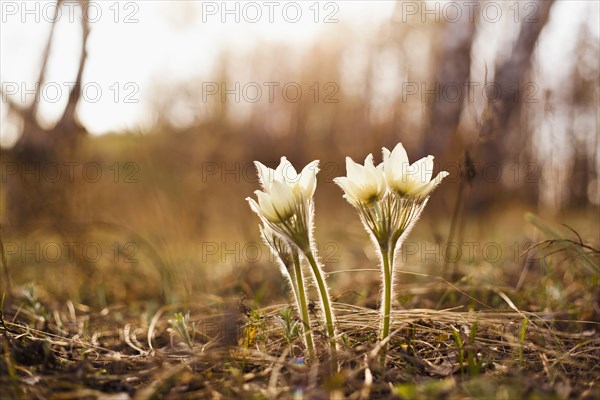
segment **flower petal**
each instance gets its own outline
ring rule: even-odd
[[[382,150],[382,156],[383,162],[382,160],[382,165],[386,163],[386,162],[389,158],[391,153],[390,152],[387,148],[383,147]]]
[[[294,212],[295,204],[295,197],[291,189],[288,185],[277,180],[275,180],[272,185],[270,195],[273,209],[278,213],[282,220],[284,220],[291,216]]]
[[[363,183],[365,181],[364,168],[363,166],[353,161],[350,157],[346,157],[346,168],[347,176],[351,181]]]
[[[259,181],[263,189],[268,193],[270,189],[270,186],[274,179],[275,171],[268,167],[258,161],[254,161],[258,173]]]
[[[410,176],[412,180],[418,183],[428,183],[431,179],[432,174],[434,165],[433,162],[434,157],[430,155],[420,159],[412,164],[410,170],[411,168]]]
[[[385,178],[387,182],[388,186],[393,187],[395,179],[394,170],[394,165],[392,164],[391,153],[385,146],[382,150],[383,159],[382,166]]]
[[[434,179],[427,183],[415,189],[410,195],[416,196],[424,198],[428,197],[431,193],[442,181],[445,177],[450,174],[446,171],[440,171]]]
[[[246,198],[246,199],[249,203],[251,210],[260,216],[261,215],[260,211],[260,207],[258,203],[253,198],[249,197]]]
[[[267,219],[272,222],[279,222],[280,218],[275,211],[270,195],[264,192],[256,190],[255,193],[257,195],[260,214]]]
[[[319,171],[319,160],[315,160],[305,166],[301,172],[298,184],[300,188],[303,197],[308,200],[308,199],[312,198],[316,189],[317,182],[316,175]]]
[[[356,204],[361,202],[360,194],[360,190],[349,178],[345,177],[339,177],[334,179],[334,181],[337,185],[341,187],[344,192],[344,197],[352,204]]]
[[[409,165],[409,160],[406,151],[403,146],[402,143],[398,143],[392,151],[390,158],[390,163],[392,167],[392,173],[395,179],[401,178],[404,174]]]
[[[368,175],[368,179],[372,187],[374,187],[376,194],[376,198],[380,201],[386,190],[385,177],[383,173],[383,166],[381,163],[379,167],[374,167],[373,160],[371,153],[365,160],[365,171]]]
[[[285,156],[282,156],[280,162],[279,166],[275,169],[275,180],[277,180],[288,183],[293,183],[298,180],[298,176],[296,171],[292,164],[289,162]]]

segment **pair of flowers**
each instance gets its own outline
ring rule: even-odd
[[[362,165],[356,163],[350,158],[346,156],[346,163],[347,177],[338,177],[334,180],[345,192],[344,196],[352,205],[367,205],[382,200],[388,190],[399,194],[404,197],[426,198],[448,173],[444,171],[440,172],[432,181],[433,163],[433,156],[424,157],[411,165],[404,147],[400,143],[390,152],[387,148],[383,148],[383,162],[376,167],[373,162],[373,155],[369,154]]]
[[[344,197],[355,206],[371,204],[382,199],[388,190],[396,192],[406,197],[427,198],[433,189],[449,174],[445,171],[441,171],[432,181],[433,161],[433,156],[424,157],[411,165],[406,152],[400,142],[391,153],[387,148],[383,148],[383,162],[376,167],[373,162],[373,155],[369,154],[362,165],[354,162],[350,157],[346,157],[347,177],[339,177],[334,180],[345,192]],[[274,171],[259,162],[255,162],[258,170],[260,181],[264,191],[254,191],[258,198],[258,204],[253,199],[249,199],[253,204],[253,209],[259,210],[260,215],[273,222],[288,218],[293,215],[296,202],[302,198],[311,199],[316,189],[316,175],[319,171],[317,159],[310,163],[298,174],[293,165],[283,156],[279,165]]]
[[[363,165],[357,164],[350,157],[346,158],[347,176],[336,178],[335,182],[343,189],[346,200],[355,207],[366,230],[378,248],[381,261],[383,287],[381,305],[380,340],[385,339],[389,335],[392,289],[394,278],[394,260],[402,242],[420,216],[432,191],[448,173],[442,170],[432,181],[433,156],[424,157],[411,165],[404,147],[399,143],[391,152],[383,147],[383,162],[375,167],[371,153],[366,158]],[[335,361],[337,346],[335,320],[323,271],[318,259],[312,236],[314,206],[313,197],[316,187],[316,176],[318,172],[318,161],[311,162],[298,174],[290,162],[283,156],[279,166],[273,170],[255,161],[263,190],[256,192],[258,202],[248,197],[251,208],[262,220],[261,232],[264,240],[278,258],[282,272],[291,286],[303,323],[305,344],[312,359],[316,355],[308,315],[302,265],[302,259],[308,263],[319,293],[319,303],[325,317],[331,356]],[[385,347],[382,353],[382,362],[385,362]]]

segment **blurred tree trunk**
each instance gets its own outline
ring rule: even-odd
[[[484,171],[488,172],[494,168],[501,171],[507,155],[505,144],[511,122],[516,120],[519,115],[524,96],[528,95],[526,78],[530,69],[532,55],[541,32],[548,21],[550,10],[555,0],[536,0],[535,5],[535,15],[526,21],[522,21],[520,31],[512,50],[511,56],[497,62],[492,86],[490,86],[487,98],[496,100],[488,103],[482,117],[478,146],[475,157],[476,175],[471,206],[475,208],[486,207],[493,202],[497,195],[497,186],[502,182],[491,179],[485,179]],[[493,92],[498,91],[501,96]]]
[[[593,115],[597,120],[598,100],[600,79],[597,61],[593,61],[599,53],[599,44],[587,27],[582,27],[579,33],[576,55],[578,60],[574,65],[572,75],[574,83],[569,93],[570,101],[568,105],[573,111],[570,115],[571,131],[574,148],[574,162],[569,191],[571,204],[578,206],[589,204],[588,187],[593,180],[597,178],[598,165],[597,157],[593,157],[594,151],[589,149],[598,149],[598,136],[591,132],[597,132],[597,126],[593,126]]]
[[[461,113],[463,109],[465,93],[468,93],[467,84],[470,78],[471,50],[475,34],[476,20],[468,18],[469,13],[466,7],[457,3],[462,9],[463,18],[456,22],[448,23],[439,33],[439,43],[436,53],[434,77],[436,96],[430,104],[429,120],[427,134],[424,138],[424,153],[444,157],[447,153],[458,126]]]
[[[7,196],[6,203],[7,223],[12,231],[24,231],[42,222],[56,223],[67,222],[72,209],[70,190],[73,186],[73,165],[68,162],[73,159],[79,139],[86,135],[87,131],[77,120],[75,113],[81,94],[81,81],[87,57],[86,46],[90,30],[89,24],[82,11],[81,20],[82,30],[81,53],[75,84],[71,88],[65,110],[54,127],[46,129],[39,125],[37,116],[42,88],[46,80],[46,72],[56,24],[52,25],[42,59],[34,100],[30,105],[17,104],[3,94],[11,112],[15,113],[22,119],[22,129],[20,137],[14,146],[8,153],[5,162]],[[64,0],[58,0],[54,21],[58,20],[57,16]],[[80,0],[79,4],[83,10],[88,0]]]

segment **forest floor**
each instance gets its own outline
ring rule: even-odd
[[[3,297],[0,327],[0,384],[3,399],[188,399],[197,398],[234,399],[308,398],[489,399],[600,398],[600,282],[598,250],[566,227],[558,236],[544,239],[529,247],[538,251],[518,263],[503,261],[493,265],[477,260],[467,265],[457,264],[454,279],[444,278],[417,262],[406,261],[406,273],[399,277],[385,367],[381,363],[382,346],[377,339],[379,274],[367,269],[370,279],[355,278],[360,274],[331,273],[340,348],[337,367],[329,362],[323,326],[313,325],[320,361],[308,362],[300,336],[298,316],[286,299],[285,289],[273,263],[236,268],[204,271],[202,276],[183,275],[180,287],[187,281],[204,282],[202,287],[187,286],[190,296],[174,300],[153,284],[167,280],[168,273],[157,277],[140,269],[107,269],[102,276],[81,274],[72,266],[52,270],[15,264],[15,257],[9,259],[13,295]],[[410,272],[410,264],[417,265],[419,273]]]

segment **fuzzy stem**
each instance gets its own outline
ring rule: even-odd
[[[381,322],[379,339],[384,340],[389,334],[391,308],[392,291],[393,279],[393,273],[392,266],[390,262],[390,254],[394,250],[390,250],[383,246],[382,246],[380,250],[381,251],[383,274],[383,297],[381,307]],[[381,359],[382,367],[385,367],[386,351],[387,346],[383,346],[381,350]]]
[[[305,344],[309,354],[309,359],[312,361],[316,360],[316,356],[312,334],[310,324],[308,309],[304,284],[304,280],[299,258],[298,254],[295,250],[293,256],[295,273],[297,294],[298,309],[300,310],[301,314],[302,326],[304,334]]]
[[[320,269],[311,250],[305,250],[303,252],[309,263],[312,269],[313,274],[316,281],[321,302],[321,306],[325,315],[327,331],[330,345],[330,350],[332,361],[332,365],[337,366],[337,347],[335,339],[335,328],[329,293]]]

